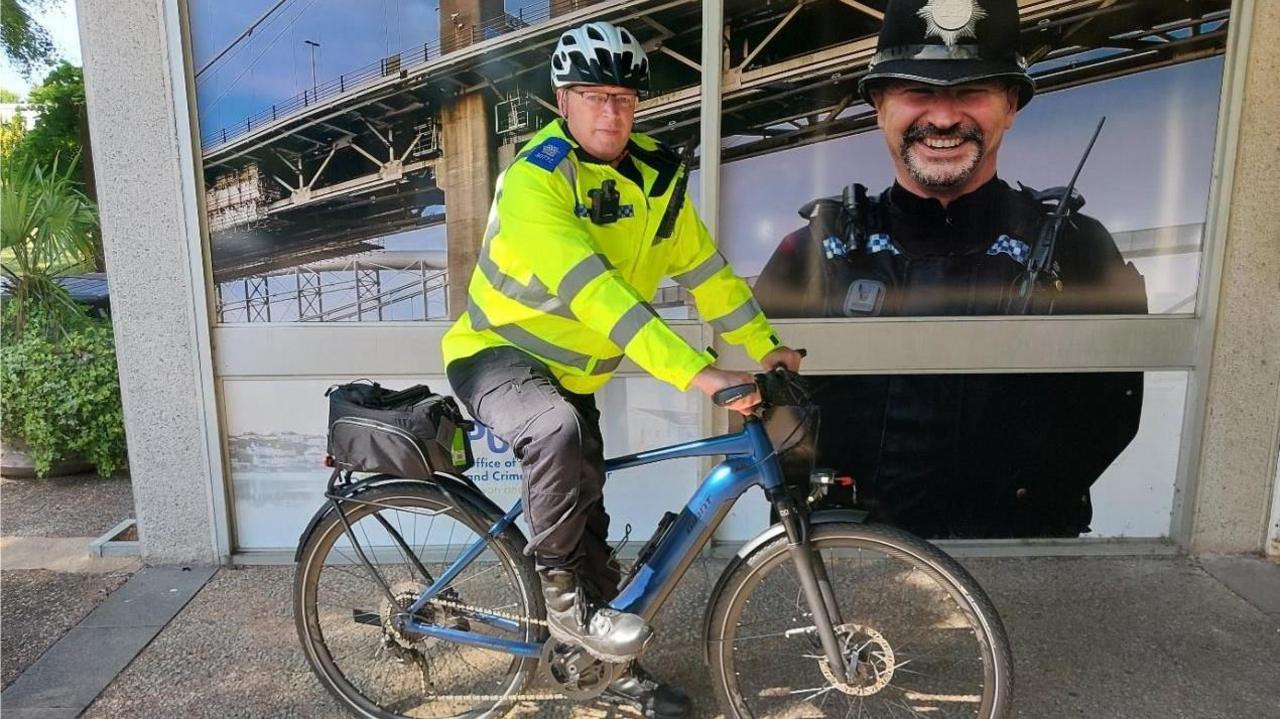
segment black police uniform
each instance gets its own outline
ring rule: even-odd
[[[928,537],[1075,536],[1087,530],[1091,512],[1088,488],[1136,434],[1142,398],[1142,373],[845,376],[813,380],[822,415],[816,463],[854,477],[858,505],[873,511],[874,517]],[[1020,313],[1019,286],[1031,248],[1052,207],[1030,190],[1012,188],[999,179],[994,179],[944,207],[936,200],[919,197],[896,185],[872,199],[864,227],[850,228],[836,239],[804,228],[786,236],[754,285],[755,294],[769,317],[962,316]],[[1108,232],[1094,219],[1076,214],[1058,243],[1056,259],[1061,287],[1042,281],[1030,310],[1038,314],[1146,313],[1142,276],[1121,258]],[[829,507],[852,504],[850,490],[834,489],[825,502]],[[805,480],[803,463],[788,474],[797,484]]]
[[[858,503],[872,510],[873,516],[929,537],[1073,536],[1087,530],[1091,514],[1089,487],[1136,434],[1142,395],[1141,373],[848,376],[817,380],[822,416],[816,463],[853,475]],[[1146,313],[1145,293],[1140,275],[1123,261],[1107,231],[1092,218],[1072,214],[1043,273],[1037,273],[1029,304],[1018,291],[1029,276],[1028,262],[1054,203],[1037,193],[993,180],[946,206],[895,186],[869,200],[857,190],[801,209],[811,226],[785,238],[755,285],[755,294],[769,317]],[[1017,0],[888,0],[876,52],[858,86],[868,104],[877,85],[897,80],[947,87],[996,80],[1017,88],[1019,109],[1032,99],[1036,87],[1020,50]],[[806,462],[787,461],[789,479],[806,481]],[[847,489],[832,491],[827,503],[848,505],[855,499]]]

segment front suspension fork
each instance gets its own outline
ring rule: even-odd
[[[838,604],[824,563],[810,544],[807,517],[800,514],[796,502],[789,495],[773,498],[774,505],[787,536],[789,553],[795,565],[798,577],[824,653],[832,670],[842,672],[848,679],[852,669],[844,659],[839,640],[835,633],[835,627],[843,623]]]

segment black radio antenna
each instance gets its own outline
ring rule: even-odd
[[[1098,138],[1106,120],[1106,116],[1102,115],[1069,181],[1057,203],[1054,212],[1045,225],[1027,262],[1027,271],[1019,291],[1022,302],[1021,315],[1029,312],[1032,296],[1039,274],[1047,268],[1051,269],[1052,262],[1055,255],[1056,245],[1072,207],[1071,200],[1077,180]]]

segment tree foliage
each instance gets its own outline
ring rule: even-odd
[[[0,123],[0,172],[4,172],[16,148],[21,142],[26,133],[25,121],[21,115],[17,113],[6,122]]]
[[[64,166],[74,158],[74,164],[70,169],[72,180],[81,184],[83,176],[81,158],[81,124],[85,101],[85,95],[82,69],[64,62],[49,72],[42,84],[32,88],[28,94],[27,104],[38,112],[36,123],[27,133],[18,149],[18,154],[25,160],[33,162],[45,168],[52,168],[56,158],[61,157]]]
[[[21,96],[17,93],[6,88],[0,87],[0,104],[10,104],[19,103],[21,100]]]
[[[33,18],[33,12],[51,4],[51,0],[0,0],[0,47],[25,78],[30,78],[34,72],[55,62],[58,58],[57,50],[48,31]]]

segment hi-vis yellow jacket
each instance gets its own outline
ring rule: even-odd
[[[690,201],[684,201],[668,238],[660,236],[660,225],[684,169],[674,154],[646,135],[632,134],[627,155],[643,180],[643,188],[611,165],[590,160],[558,119],[531,139],[499,178],[480,255],[468,289],[468,308],[442,339],[445,364],[492,346],[515,346],[544,361],[568,391],[590,394],[604,385],[625,354],[649,373],[684,390],[700,370],[714,362],[714,354],[692,348],[649,306],[663,277],[669,277],[692,292],[698,311],[728,342],[743,345],[748,355],[757,361],[780,343],[744,281],[733,272],[715,246]],[[594,225],[589,216],[592,189],[601,187],[604,180],[614,180],[621,198],[618,221]]]

